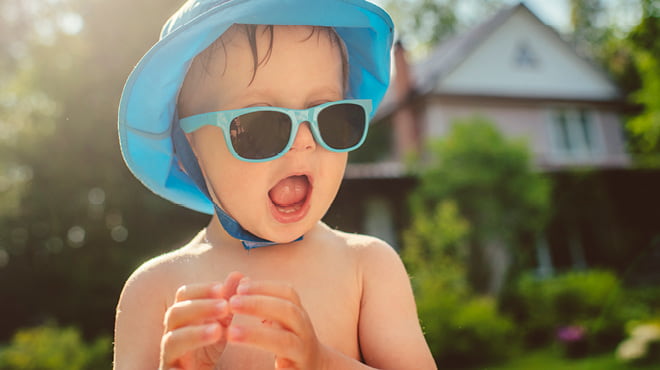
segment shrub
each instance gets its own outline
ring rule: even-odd
[[[635,308],[617,303],[623,299],[620,281],[614,274],[604,271],[585,271],[581,272],[571,272],[547,279],[540,279],[530,274],[521,276],[512,292],[503,299],[504,309],[511,314],[519,326],[525,341],[531,348],[544,345],[557,338],[558,333],[563,333],[570,328],[582,330],[589,349],[595,351],[610,349],[622,338],[625,320],[629,317],[628,310]]]
[[[426,339],[433,354],[440,367],[451,368],[462,368],[498,362],[509,357],[518,348],[513,322],[498,312],[495,300],[490,297],[477,297],[460,290],[452,290],[451,285],[444,284],[443,280],[428,274],[423,275],[415,275],[418,311]]]
[[[507,358],[516,347],[513,322],[498,313],[495,300],[489,297],[477,297],[468,300],[457,306],[453,316],[449,317],[450,323],[448,330],[444,335],[448,340],[438,357],[441,364],[445,358],[450,363],[465,365],[475,365],[500,361]],[[475,357],[475,351],[479,355]]]
[[[98,339],[90,344],[85,344],[78,330],[72,327],[62,328],[49,324],[38,327],[20,330],[14,335],[10,345],[0,349],[0,369],[7,370],[97,370],[105,368],[110,368],[111,340],[105,337]]]
[[[410,229],[404,234],[405,246],[402,256],[411,274],[417,302],[418,312],[426,339],[433,354],[440,367],[461,368],[491,363],[504,359],[516,348],[514,332],[514,327],[510,320],[498,313],[495,299],[475,296],[470,288],[466,277],[464,239],[470,225],[459,216],[456,205],[448,200],[437,205],[433,213],[426,217],[420,216],[416,217]],[[479,356],[474,356],[477,349]]]

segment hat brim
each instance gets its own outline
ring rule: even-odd
[[[208,1],[189,2],[170,19],[164,28],[161,38],[145,55],[130,74],[123,91],[119,109],[118,122],[120,144],[124,159],[132,173],[146,186],[155,193],[173,202],[203,213],[213,214],[213,204],[180,169],[174,158],[170,136],[171,126],[175,119],[177,97],[187,71],[194,57],[209,46],[233,24],[315,25],[334,27],[346,45],[349,64],[349,80],[348,93],[352,98],[371,99],[375,108],[380,103],[389,83],[390,69],[390,51],[392,40],[393,24],[387,13],[375,5],[361,0],[329,0],[321,1],[299,0],[234,0],[226,2]],[[207,9],[196,8],[207,5]]]

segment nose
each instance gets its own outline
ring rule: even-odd
[[[308,122],[303,122],[298,128],[292,147],[291,146],[290,151],[301,151],[314,150],[317,145],[312,133]]]

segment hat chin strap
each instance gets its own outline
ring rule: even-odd
[[[172,137],[174,148],[174,155],[181,163],[188,176],[193,180],[196,185],[213,204],[215,212],[222,226],[229,235],[241,241],[244,248],[248,250],[266,246],[277,245],[278,243],[261,238],[244,229],[241,225],[217,205],[213,200],[208,189],[200,167],[196,157],[178,122],[175,122],[172,126]],[[299,241],[303,239],[302,236],[293,241]]]

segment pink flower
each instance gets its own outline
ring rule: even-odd
[[[585,330],[582,326],[576,325],[571,326],[565,326],[558,329],[556,335],[559,340],[563,342],[570,343],[580,341],[584,339],[585,334]]]

